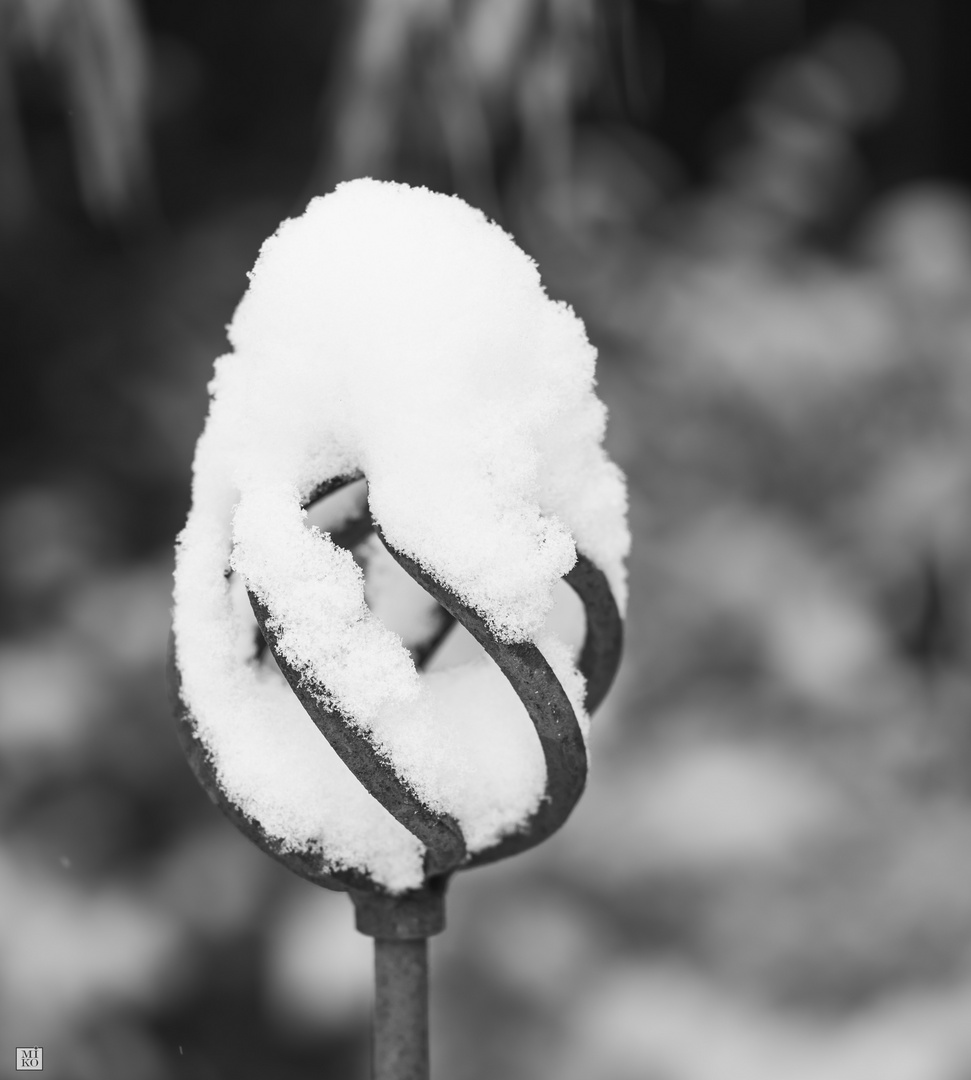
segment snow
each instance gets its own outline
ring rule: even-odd
[[[625,605],[626,491],[622,475],[601,448],[607,412],[593,391],[595,352],[573,310],[546,297],[536,266],[500,228],[458,199],[400,185],[360,179],[312,201],[303,216],[286,221],[264,245],[228,332],[234,351],[216,360],[209,415],[194,458],[193,503],[177,549],[174,629],[184,697],[228,797],[294,850],[318,846],[333,866],[359,867],[392,892],[420,885],[422,845],[369,796],[337,758],[272,666],[254,661],[254,624],[242,583],[263,601],[287,663],[326,686],[333,702],[364,731],[430,808],[456,816],[474,853],[522,823],[543,796],[545,773],[541,748],[522,705],[495,665],[483,654],[454,667],[419,675],[406,648],[427,633],[435,612],[373,540],[355,553],[336,547],[328,532],[353,515],[361,497],[347,494],[328,520],[311,526],[301,504],[324,479],[364,474],[371,511],[388,541],[461,596],[503,641],[536,641],[565,686],[584,729],[583,684],[569,646],[548,626],[555,587],[581,550],[604,570],[621,610]]]

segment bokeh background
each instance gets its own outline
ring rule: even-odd
[[[15,1046],[43,1046],[45,1074],[57,1080],[364,1079],[370,1007],[370,942],[354,933],[349,901],[295,879],[235,833],[197,786],[177,749],[164,680],[174,538],[187,512],[192,447],[205,417],[207,379],[260,243],[281,220],[342,179],[369,174],[456,192],[497,218],[539,262],[551,294],[575,305],[600,351],[599,390],[612,411],[608,448],[629,474],[634,540],[626,665],[595,726],[590,788],[567,828],[537,852],[455,879],[448,932],[432,942],[434,1073],[462,1080],[956,1080],[971,1076],[971,70],[971,8],[962,0],[476,0],[0,0],[0,711],[0,1076],[13,1072]]]

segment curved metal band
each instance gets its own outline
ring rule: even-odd
[[[167,670],[168,682],[176,716],[177,736],[182,750],[195,777],[210,799],[241,833],[263,851],[298,875],[318,885],[335,890],[369,890],[375,887],[368,875],[356,869],[333,867],[321,853],[311,850],[293,851],[286,849],[282,840],[269,835],[257,821],[243,812],[224,792],[219,782],[210,750],[198,736],[195,721],[181,694],[181,677],[176,660],[174,634],[170,634]]]
[[[350,548],[376,531],[395,560],[439,603],[444,616],[431,638],[412,652],[419,669],[430,659],[455,620],[462,624],[497,664],[525,706],[540,739],[547,770],[546,792],[538,808],[521,827],[489,848],[466,859],[465,841],[455,819],[429,810],[358,727],[328,700],[327,690],[292,667],[279,653],[266,606],[250,593],[250,600],[262,635],[294,693],[337,754],[370,793],[426,846],[425,879],[441,878],[459,866],[473,867],[524,851],[545,839],[563,824],[582,793],[586,776],[586,751],[572,705],[539,649],[533,643],[501,643],[479,615],[414,561],[390,545],[366,510],[331,534],[333,542]],[[365,873],[348,868],[334,868],[318,853],[288,851],[225,795],[217,780],[210,753],[195,732],[190,711],[182,699],[172,640],[168,678],[175,697],[180,743],[197,778],[211,798],[245,836],[298,875],[328,888],[349,889],[354,893],[382,891]],[[587,682],[585,704],[590,713],[602,702],[619,665],[622,642],[622,621],[604,574],[585,556],[578,553],[577,562],[565,579],[581,599],[586,614],[586,633],[579,666]],[[304,506],[362,477],[354,475],[335,478],[316,488]]]
[[[519,853],[545,840],[564,823],[584,790],[587,768],[586,750],[573,707],[556,676],[538,648],[532,643],[501,643],[490,630],[481,616],[409,557],[394,548],[377,528],[378,535],[397,562],[475,638],[504,674],[523,703],[540,739],[547,771],[546,791],[537,809],[516,831],[507,835],[496,844],[471,856],[464,867],[474,867]],[[620,655],[620,617],[603,574],[585,556],[578,554],[578,563],[566,578],[581,598],[587,614],[587,632],[581,660],[589,665],[587,699],[600,702],[616,671]]]
[[[466,856],[464,837],[454,819],[428,809],[372,743],[367,732],[358,727],[352,718],[330,703],[326,687],[291,665],[280,652],[276,635],[269,623],[269,614],[265,606],[250,592],[250,601],[262,633],[280,669],[300,703],[342,761],[365,788],[378,802],[426,846],[425,873],[429,877],[444,873],[456,867]]]
[[[623,646],[623,621],[605,574],[586,556],[578,551],[576,564],[564,578],[583,603],[586,622],[585,638],[578,663],[579,670],[586,680],[585,709],[591,715],[601,704],[612,684],[619,667]]]

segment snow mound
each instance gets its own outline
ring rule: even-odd
[[[515,693],[486,654],[459,667],[419,675],[400,634],[368,607],[394,612],[392,570],[371,541],[356,558],[308,520],[302,505],[324,480],[355,474],[366,475],[370,511],[388,540],[477,610],[501,641],[536,641],[562,682],[585,729],[583,682],[568,648],[545,627],[555,586],[582,551],[604,571],[621,609],[625,604],[626,492],[623,476],[602,449],[607,410],[594,394],[595,352],[572,309],[547,297],[535,265],[501,229],[459,199],[397,184],[358,179],[317,200],[265,242],[229,329],[233,352],[216,360],[208,419],[195,453],[192,508],[176,550],[174,633],[183,696],[228,797],[293,851],[318,846],[332,866],[363,869],[392,892],[421,884],[423,846],[361,787],[327,744],[277,671],[255,658],[253,619],[243,585],[266,606],[286,662],[326,686],[332,702],[365,731],[427,806],[456,817],[474,853],[525,821],[544,795],[545,767],[539,741]]]

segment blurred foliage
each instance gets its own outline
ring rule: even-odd
[[[914,94],[896,42],[838,17],[809,34],[793,1],[422,0],[236,5],[229,0],[0,0],[0,311],[10,372],[0,432],[0,1064],[20,1045],[43,1045],[46,1074],[62,1079],[365,1076],[371,961],[345,899],[291,878],[238,836],[205,799],[178,753],[164,685],[172,541],[185,516],[192,448],[205,412],[205,383],[260,242],[286,214],[342,178],[368,173],[457,191],[498,218],[539,261],[551,293],[576,305],[600,351],[599,387],[611,410],[610,450],[629,472],[634,543],[627,663],[595,731],[590,789],[567,828],[535,854],[455,880],[448,933],[433,941],[435,1070],[440,1076],[706,1080],[948,1080],[971,1073],[971,879],[964,856],[971,838],[971,636],[971,203],[963,189],[930,182],[884,191],[872,147]],[[709,97],[703,116],[683,105],[693,85]]]
[[[597,76],[597,8],[591,0],[473,0],[469,3],[370,1],[360,5],[343,78],[335,92],[332,133],[321,162],[318,183],[323,191],[341,179],[362,175],[427,182],[433,179],[496,214],[502,213],[498,186],[505,161],[513,154],[524,164],[554,176],[563,170],[569,151],[574,111]]]
[[[97,220],[108,221],[132,214],[148,199],[149,169],[146,112],[148,88],[147,48],[138,13],[128,0],[5,0],[0,5],[0,148],[0,224],[11,230],[32,209],[33,195],[29,158],[15,100],[15,80],[19,69],[33,64],[44,71],[43,77],[61,94],[70,126],[80,194],[86,210]]]

